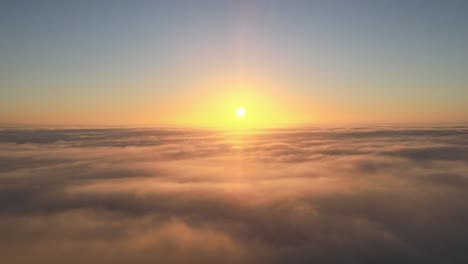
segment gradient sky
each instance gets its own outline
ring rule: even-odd
[[[243,122],[251,126],[270,126],[290,124],[352,122],[468,122],[468,116],[468,5],[466,1],[207,1],[0,1],[0,123],[15,124],[118,125],[160,125],[229,126],[237,122],[233,112],[237,106],[245,106],[248,114]]]

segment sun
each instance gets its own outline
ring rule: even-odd
[[[235,112],[236,112],[237,117],[239,118],[243,118],[245,116],[246,112],[245,108],[243,107],[238,107]]]

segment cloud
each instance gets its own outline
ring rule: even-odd
[[[461,263],[468,261],[464,247],[468,242],[468,207],[464,204],[468,197],[468,127],[366,127],[362,126],[268,130],[245,134],[183,129],[94,129],[50,130],[10,129],[0,130],[0,250],[1,258],[10,263],[283,263]]]

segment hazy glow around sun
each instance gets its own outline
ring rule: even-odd
[[[246,111],[244,107],[238,107],[236,110],[236,115],[240,118],[244,117],[246,113]]]

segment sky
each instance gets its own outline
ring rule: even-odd
[[[84,125],[123,126],[129,125],[150,126],[179,126],[262,127],[328,123],[456,123],[468,121],[468,26],[468,4],[464,1],[227,1],[0,1],[0,124]],[[235,117],[235,108],[244,106],[248,114],[242,119]]]

